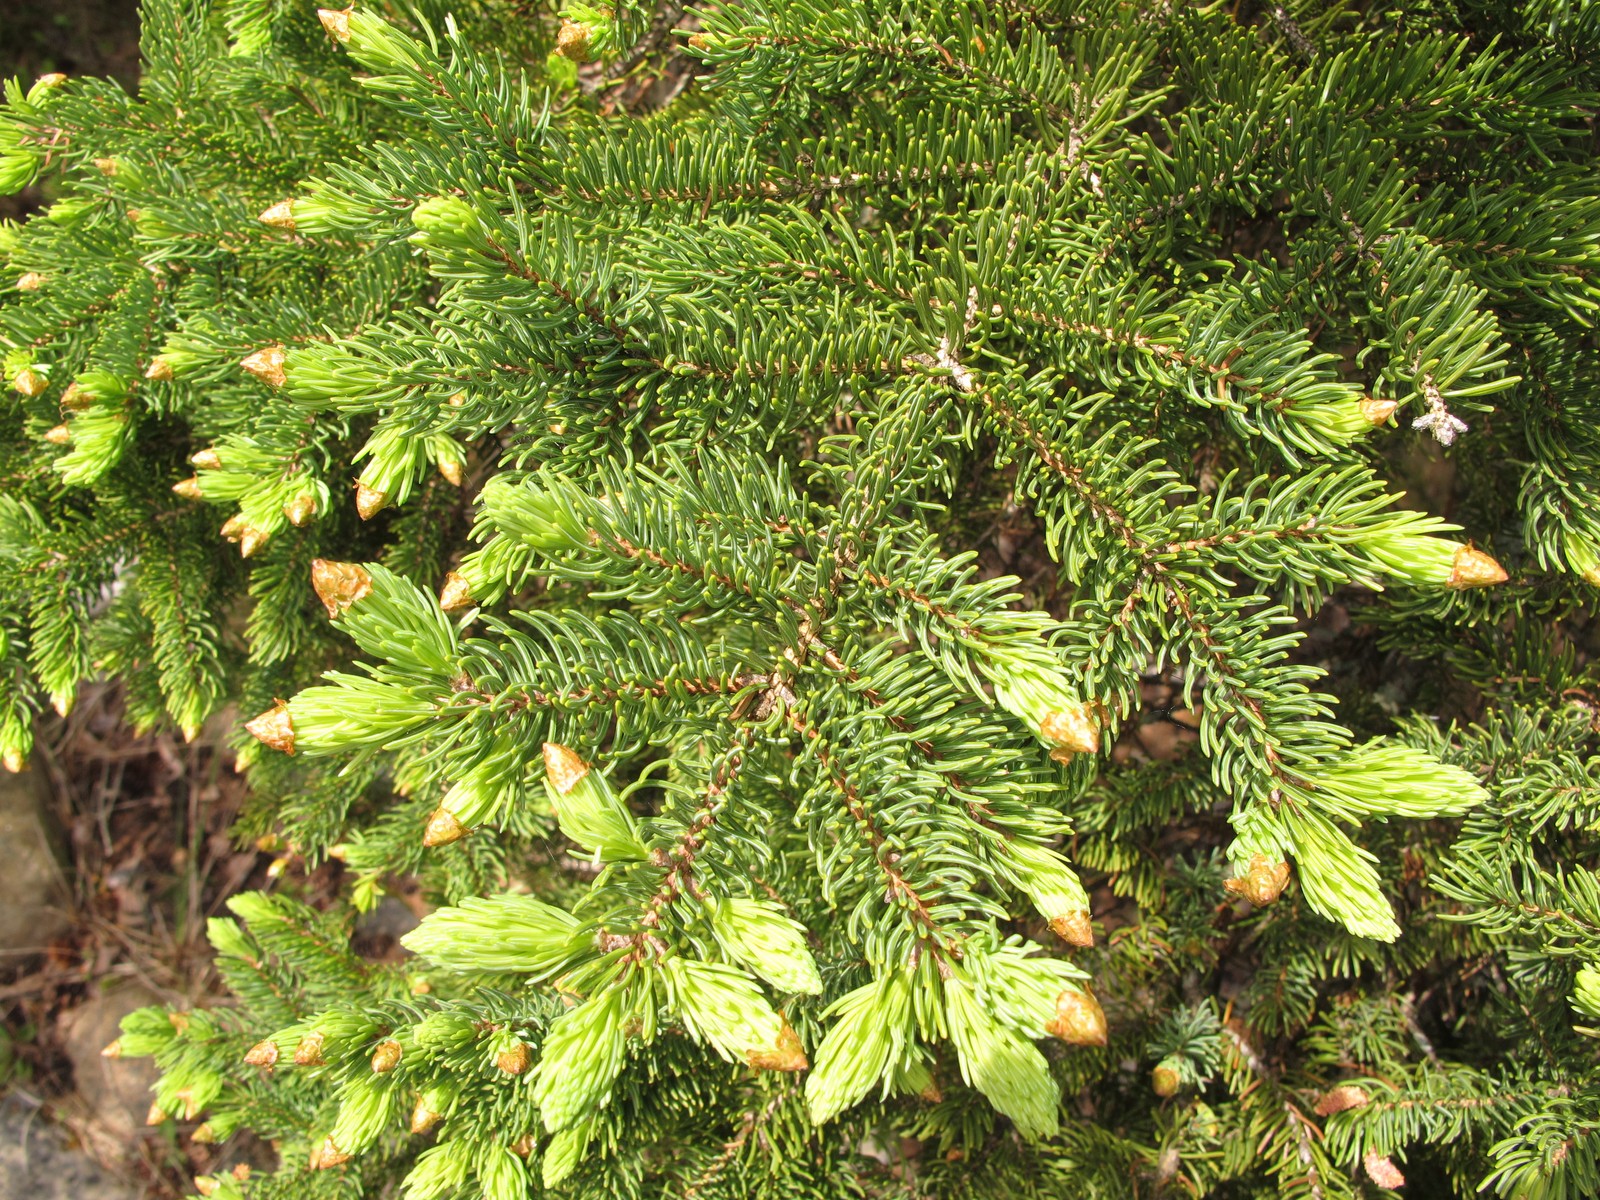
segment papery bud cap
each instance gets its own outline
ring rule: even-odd
[[[441,610],[448,613],[466,609],[474,604],[469,581],[459,572],[452,571],[447,573],[439,598]]]
[[[543,746],[544,761],[548,779],[551,785],[559,795],[567,795],[580,783],[590,770],[590,766],[572,750],[564,746],[546,742]]]
[[[1152,1070],[1152,1087],[1157,1096],[1168,1097],[1176,1094],[1182,1083],[1181,1071],[1174,1065],[1164,1060]]]
[[[244,1056],[244,1061],[250,1065],[260,1067],[273,1067],[277,1062],[280,1055],[279,1046],[270,1039],[257,1042]]]
[[[312,1169],[326,1169],[341,1165],[348,1161],[351,1155],[341,1150],[330,1135],[311,1151],[309,1164]]]
[[[290,755],[295,753],[294,731],[291,714],[286,703],[280,701],[272,708],[246,723],[245,729],[260,742],[272,748]]]
[[[592,28],[586,23],[563,20],[557,36],[556,52],[574,63],[583,63],[589,60],[589,46]]]
[[[1100,722],[1092,707],[1086,703],[1047,713],[1041,721],[1040,732],[1043,738],[1057,748],[1076,753],[1095,753],[1099,748]]]
[[[323,1049],[326,1035],[316,1030],[301,1038],[294,1055],[294,1063],[299,1066],[318,1066],[324,1064]]]
[[[755,1069],[785,1072],[795,1072],[803,1070],[810,1065],[800,1039],[787,1020],[780,1017],[782,1024],[775,1046],[767,1050],[750,1050],[746,1056],[748,1064]]]
[[[1287,862],[1272,860],[1263,855],[1257,854],[1252,856],[1244,873],[1223,883],[1229,892],[1243,897],[1255,907],[1263,907],[1276,901],[1289,881],[1291,870]]]
[[[441,807],[431,813],[425,826],[422,841],[424,846],[430,848],[450,844],[467,835],[470,831],[454,814]]]
[[[355,488],[356,494],[356,506],[358,514],[362,520],[369,520],[385,507],[388,502],[388,494],[370,487],[358,481]]]
[[[263,223],[292,232],[295,228],[292,199],[286,199],[272,205],[260,213],[258,219]]]
[[[495,1064],[498,1069],[508,1075],[519,1075],[527,1069],[531,1060],[531,1054],[527,1045],[521,1041],[517,1041],[495,1055]]]
[[[403,1056],[403,1048],[400,1042],[394,1039],[386,1039],[375,1048],[370,1061],[371,1068],[374,1073],[383,1074],[394,1070],[400,1063]]]
[[[1064,942],[1076,947],[1085,948],[1094,946],[1094,938],[1089,911],[1079,911],[1054,918],[1049,923],[1050,927]]]
[[[331,619],[337,619],[372,591],[373,583],[371,574],[360,564],[327,560],[318,558],[311,564],[311,578],[314,589]]]
[[[240,365],[247,371],[274,387],[283,387],[286,381],[285,366],[287,351],[283,345],[273,345],[257,351],[241,360]]]
[[[1069,987],[1060,992],[1057,998],[1055,1017],[1047,1027],[1047,1032],[1069,1044],[1089,1046],[1105,1046],[1108,1039],[1107,1022],[1102,1008],[1097,1000],[1087,988]]]
[[[1470,546],[1462,546],[1455,554],[1447,587],[1459,590],[1478,587],[1492,586],[1506,581],[1509,576],[1501,565],[1491,556]]]
[[[342,10],[318,9],[317,14],[320,22],[329,35],[342,44],[350,40],[350,19],[354,7]]]
[[[1360,400],[1359,407],[1362,415],[1372,426],[1378,426],[1387,423],[1398,407],[1398,402],[1391,399],[1379,399],[1367,397]]]
[[[302,492],[283,505],[283,513],[293,526],[300,527],[305,525],[314,517],[316,510],[316,498],[309,493]]]

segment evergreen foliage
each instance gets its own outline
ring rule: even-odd
[[[201,1177],[205,1196],[765,1197],[1356,1196],[1385,1190],[1562,1198],[1600,1192],[1600,904],[1593,604],[1600,577],[1598,6],[1565,0],[1194,5],[1086,0],[755,0],[698,7],[384,4],[331,12],[264,0],[146,0],[140,93],[88,79],[9,86],[0,119],[0,183],[49,182],[54,203],[0,238],[9,271],[0,322],[10,394],[0,426],[0,750],[19,769],[43,704],[65,711],[90,674],[122,679],[136,724],[229,722],[255,797],[238,833],[347,870],[350,910],[319,914],[283,889],[238,897],[210,930],[235,1005],[131,1016],[113,1053],[155,1055],[163,1071],[152,1114],[219,1144],[247,1129],[278,1148],[277,1171]],[[437,902],[394,967],[352,954],[347,922],[408,874]],[[1143,753],[1140,734],[1177,723],[1185,753]],[[1424,460],[1454,471],[1440,496],[1407,484]]]

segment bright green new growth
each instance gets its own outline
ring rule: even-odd
[[[413,875],[434,907],[391,965],[349,951],[348,919],[297,903],[295,873],[208,927],[236,1006],[130,1018],[120,1051],[158,1058],[157,1109],[230,1157],[245,1130],[278,1148],[277,1171],[205,1177],[229,1200],[494,1197],[1357,1196],[1421,1169],[1461,1194],[1582,1195],[1599,1189],[1595,1036],[1600,950],[1592,615],[1600,547],[1599,203],[1593,149],[1600,29],[1591,5],[981,3],[778,0],[695,7],[385,4],[326,12],[229,0],[147,0],[140,95],[85,79],[10,86],[0,118],[0,186],[47,180],[55,202],[1,235],[6,402],[0,441],[0,752],[20,769],[45,702],[65,713],[85,678],[119,678],[135,725],[197,731],[230,703],[254,797],[238,833],[273,837],[297,866],[342,861],[356,909]]]

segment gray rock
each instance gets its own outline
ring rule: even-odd
[[[141,1192],[90,1160],[84,1153],[71,1147],[65,1133],[16,1096],[0,1099],[0,1200],[136,1200]]]
[[[152,1101],[150,1088],[158,1076],[153,1060],[146,1058],[103,1058],[101,1051],[119,1036],[121,1018],[136,1010],[160,1002],[160,998],[138,984],[120,981],[93,992],[87,1001],[62,1015],[59,1028],[64,1048],[72,1063],[77,1096],[70,1119],[98,1157],[112,1162],[134,1151]]]
[[[70,927],[70,898],[41,773],[37,768],[15,775],[0,771],[0,847],[4,848],[5,870],[0,872],[0,949],[13,959],[20,953],[43,950],[50,940]]]

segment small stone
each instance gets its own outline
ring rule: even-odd
[[[157,1078],[157,1068],[150,1058],[123,1057],[116,1039],[123,1018],[135,1011],[159,1003],[159,996],[135,983],[120,981],[92,993],[84,1002],[64,1014],[60,1026],[63,1045],[72,1066],[76,1097],[72,1107],[79,1109],[84,1143],[109,1164],[131,1158],[139,1136],[137,1132],[150,1116],[150,1090]],[[120,1053],[105,1053],[115,1045]]]

